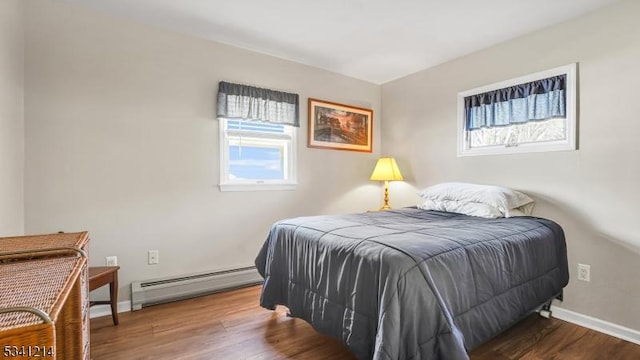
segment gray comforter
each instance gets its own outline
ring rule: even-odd
[[[568,273],[565,242],[562,228],[552,221],[533,217],[521,217],[505,219],[486,219],[450,213],[405,208],[399,210],[343,215],[306,217],[284,220],[274,224],[256,260],[257,269],[265,279],[260,302],[263,307],[273,309],[279,304],[287,306],[292,316],[304,319],[320,332],[340,338],[359,359],[468,359],[467,352],[505,329],[560,292],[568,282]]]

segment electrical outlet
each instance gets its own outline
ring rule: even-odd
[[[151,265],[158,264],[159,262],[159,250],[149,250],[148,253],[148,264]]]
[[[117,256],[108,256],[105,258],[105,262],[106,266],[117,266],[118,262],[117,261]]]
[[[587,281],[585,282],[590,282],[590,265],[582,264],[578,264],[578,280]]]

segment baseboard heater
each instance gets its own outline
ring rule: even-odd
[[[152,305],[210,294],[217,292],[259,284],[264,281],[257,271],[255,266],[241,268],[212,272],[208,272],[172,277],[142,281],[134,281],[131,285],[131,302],[132,310],[140,310],[144,306]]]

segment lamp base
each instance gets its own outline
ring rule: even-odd
[[[388,186],[389,182],[387,181],[385,181],[384,188],[384,203],[382,207],[378,210],[387,210],[391,209],[390,205],[389,204],[389,193]]]

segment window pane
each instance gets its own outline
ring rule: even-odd
[[[498,146],[546,142],[564,140],[567,138],[566,124],[567,122],[565,118],[555,118],[553,119],[538,121],[531,121],[527,123],[514,125],[475,129],[468,132],[470,148],[475,148],[493,146]]]
[[[229,146],[229,173],[231,179],[262,180],[280,180],[285,179],[283,163],[283,149],[279,147],[245,146],[236,145]]]

